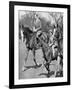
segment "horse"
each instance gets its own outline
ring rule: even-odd
[[[57,33],[57,29],[54,29],[53,36],[51,37],[53,37],[51,45],[49,42],[49,39],[48,42],[45,42],[41,37],[41,36],[38,38],[42,46],[43,56],[45,60],[44,66],[45,66],[48,72],[48,77],[50,77],[50,70],[49,66],[51,65],[51,61],[56,60],[58,65],[57,64],[58,68],[61,68],[62,64],[61,66],[62,63],[61,62],[63,58],[61,54],[60,55],[60,50],[59,50],[62,44],[62,39],[55,39],[57,38],[56,35],[56,34],[59,35],[59,33]],[[55,77],[57,73],[60,69],[57,69],[55,72]],[[49,36],[49,38],[50,38],[50,37]]]
[[[27,60],[30,49],[32,51],[34,58],[35,59],[33,59],[36,66],[40,66],[39,65],[36,61],[35,56],[35,50],[39,49],[41,46],[41,45],[37,38],[37,32],[39,31],[33,32],[29,27],[25,27],[24,25],[21,25],[21,29],[23,32],[24,37],[23,35],[23,41],[27,40],[26,41],[25,45],[26,44],[27,51],[27,55],[25,59],[25,63]]]
[[[39,38],[38,38],[42,46],[43,57],[45,60],[44,65],[48,72],[48,75],[50,71],[49,66],[52,60],[53,56],[52,48],[47,44],[49,43],[46,43],[43,39]]]
[[[40,33],[39,35],[37,35],[38,30],[37,32],[34,32],[33,31],[29,29],[29,27],[25,27],[22,25],[23,34],[24,34],[24,39],[26,39],[26,47],[27,47],[27,57],[26,58],[25,61],[27,61],[28,55],[30,49],[33,52],[34,58],[33,60],[34,60],[36,66],[39,66],[39,64],[36,62],[36,59],[35,59],[35,50],[37,50],[38,49],[41,48],[43,52],[43,56],[45,60],[44,66],[45,66],[48,72],[48,76],[50,72],[49,66],[50,66],[51,61],[52,61],[56,59],[56,61],[58,56],[57,54],[56,55],[53,55],[53,50],[52,50],[52,47],[55,43],[54,41],[53,44],[49,46],[49,36],[47,35],[47,33],[45,33],[44,31]],[[57,47],[53,47],[53,48],[57,48]],[[40,30],[41,31],[41,30]],[[55,32],[54,32],[55,33]],[[46,36],[45,36],[46,35]],[[47,37],[46,37],[47,36]],[[56,53],[56,52],[55,53]],[[41,65],[40,66],[41,66]]]

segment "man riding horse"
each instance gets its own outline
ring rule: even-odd
[[[49,34],[41,30],[41,23],[40,25],[37,23],[41,22],[40,21],[37,16],[35,17],[37,21],[36,22],[34,28],[33,26],[33,30],[30,30],[29,27],[24,27],[24,25],[22,25],[23,35],[24,33],[24,39],[26,39],[27,54],[25,61],[27,61],[29,51],[30,49],[33,53],[34,57],[33,61],[34,60],[36,66],[40,66],[39,65],[36,61],[35,56],[35,50],[40,49],[38,48],[42,48],[43,54],[44,60],[45,58],[45,63],[44,64],[47,70],[48,70],[48,74],[50,71],[49,66],[52,60],[53,60],[57,59],[58,53],[58,43],[56,39],[55,38],[56,29],[55,27],[53,31],[52,29],[53,32],[52,35],[50,30],[50,37]],[[36,25],[38,24],[40,26],[37,27]]]
[[[50,32],[51,34],[50,34],[50,37],[48,36],[48,38],[45,38],[45,39],[47,39],[47,42],[44,41],[44,38],[41,37],[43,35],[43,33],[40,34],[38,38],[42,46],[42,51],[43,51],[43,54],[44,56],[43,56],[46,62],[44,64],[48,72],[48,76],[50,72],[50,68],[49,67],[51,64],[50,64],[52,60],[53,61],[53,60],[57,60],[57,64],[58,64],[57,66],[58,66],[59,69],[57,69],[57,71],[55,71],[55,77],[58,71],[61,69],[62,71],[60,63],[62,61],[62,57],[61,57],[60,51],[58,49],[59,46],[58,46],[58,42],[55,35],[57,33],[56,31],[57,31],[57,28],[54,28],[53,31],[51,29]],[[51,32],[53,32],[52,34]],[[48,35],[46,34],[46,35]],[[49,38],[49,39],[48,39]]]
[[[33,28],[32,31],[29,27],[25,27],[22,23],[21,28],[21,29],[23,32],[24,37],[23,35],[24,39],[25,40],[26,40],[27,54],[26,58],[25,59],[25,63],[27,60],[29,51],[30,49],[33,53],[34,59],[33,59],[35,63],[36,66],[38,66],[38,63],[36,62],[35,55],[35,50],[39,49],[41,46],[41,45],[37,38],[37,34],[38,34],[40,30],[41,32],[41,25],[40,21],[36,15],[35,14],[35,19]],[[39,25],[39,23],[40,23],[40,24]]]

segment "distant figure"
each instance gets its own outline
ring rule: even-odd
[[[55,27],[53,30],[50,30],[50,37],[49,42],[49,46],[52,47],[53,55],[53,57],[56,57],[58,49],[58,42],[55,37],[55,34],[57,30]]]

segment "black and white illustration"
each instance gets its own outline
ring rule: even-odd
[[[37,3],[19,2],[15,2],[11,1],[9,4],[9,88],[21,88],[36,87],[53,86],[66,85],[70,85],[70,5],[56,4]]]
[[[19,30],[18,37],[19,41],[18,39],[19,49],[18,49],[19,51],[19,79],[23,79],[38,78],[50,78],[63,77],[63,12],[57,12],[41,11],[37,11],[23,10],[19,10],[18,13],[18,25],[19,29],[17,30]]]

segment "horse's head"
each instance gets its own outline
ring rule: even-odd
[[[23,41],[28,40],[29,40],[29,39],[33,33],[33,32],[29,27],[25,27],[22,23],[21,28],[21,29],[23,33]]]

